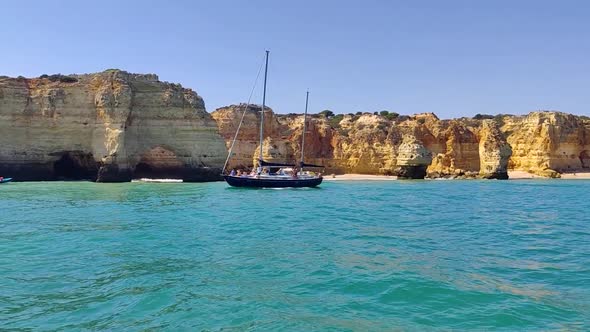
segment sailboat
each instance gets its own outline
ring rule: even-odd
[[[263,93],[260,128],[260,145],[258,165],[255,175],[236,175],[232,174],[223,176],[225,180],[230,186],[239,187],[270,188],[288,188],[315,187],[321,184],[323,179],[321,175],[303,171],[305,167],[312,168],[323,168],[323,166],[308,164],[304,163],[304,150],[307,115],[309,96],[309,90],[306,94],[306,104],[305,109],[301,148],[301,158],[298,171],[295,164],[276,163],[264,161],[263,156],[264,128],[264,119],[268,65],[269,51],[266,51]],[[228,160],[231,155],[231,147],[230,149]],[[239,131],[239,125],[237,130]]]

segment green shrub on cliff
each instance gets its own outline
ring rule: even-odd
[[[390,112],[386,110],[384,110],[379,113],[382,117],[388,118],[386,119],[391,120],[393,120],[399,117],[399,114],[395,112]]]
[[[47,79],[52,82],[56,82],[58,81],[64,83],[73,83],[78,82],[78,79],[74,77],[60,74],[56,74],[50,75],[44,74],[39,77],[42,79]]]
[[[335,114],[330,110],[326,110],[322,111],[318,114],[323,116],[325,116],[323,117],[329,118],[333,117]]]
[[[492,115],[485,114],[481,114],[477,113],[473,118],[473,119],[478,120],[490,119],[494,119],[494,116]]]
[[[331,127],[335,129],[339,128],[340,127],[340,123],[344,117],[344,115],[342,114],[338,114],[333,116],[328,120],[328,121]]]

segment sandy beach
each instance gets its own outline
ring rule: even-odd
[[[534,174],[529,173],[524,171],[508,171],[509,179],[547,179],[547,178]],[[578,172],[574,173],[561,173],[561,179],[590,179],[590,172]]]
[[[531,179],[538,178],[543,179],[544,177],[523,171],[508,171],[509,180],[510,179]]]
[[[590,179],[590,172],[581,172],[579,173],[565,173],[561,174],[561,178],[564,179]]]

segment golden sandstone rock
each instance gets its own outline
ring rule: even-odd
[[[206,111],[201,97],[191,90],[183,88],[179,85],[159,81],[157,75],[139,75],[117,70],[109,70],[98,74],[63,76],[55,75],[32,79],[0,77],[0,173],[22,180],[81,179],[95,179],[99,181],[128,181],[133,177],[172,177],[192,181],[219,180],[219,174],[226,152],[223,140],[217,132],[217,125]]]
[[[139,75],[117,70],[108,70],[101,73],[85,75],[55,75],[32,79],[0,77],[0,175],[8,175],[22,180],[93,179],[100,181],[127,181],[134,177],[170,177],[193,181],[216,180],[246,105],[233,105],[220,108],[210,114],[206,113],[203,99],[193,91],[174,84],[159,81],[155,74]],[[326,165],[328,173],[353,173],[394,175],[410,178],[508,178],[507,170],[518,170],[549,177],[559,177],[561,173],[590,170],[590,122],[588,118],[557,112],[542,111],[522,116],[499,116],[484,120],[466,118],[442,120],[431,112],[408,116],[364,114],[337,115],[329,118],[319,115],[308,116],[305,153],[306,163]],[[301,114],[275,115],[270,108],[266,110],[263,155],[267,161],[292,162],[300,159],[303,118]],[[249,105],[228,168],[252,168],[258,158],[260,106]]]
[[[571,115],[555,112],[534,112],[524,117],[508,116],[482,120],[465,118],[449,120],[439,120],[432,112],[390,119],[384,116],[371,114],[341,116],[329,119],[316,115],[308,119],[308,133],[306,137],[306,162],[326,164],[328,173],[386,174],[412,178],[430,177],[507,179],[509,169],[528,171],[543,176],[558,177],[561,171],[580,171],[590,167],[590,121]],[[279,162],[293,161],[299,158],[302,123],[302,115],[277,115],[269,111],[266,115],[269,128],[266,134],[271,136],[265,142],[264,152],[265,158]],[[248,113],[234,150],[235,160],[231,163],[231,167],[251,168],[258,156],[258,114],[252,108]],[[228,147],[242,112],[237,104],[219,109],[212,113]]]
[[[502,133],[500,132],[498,124],[492,120],[483,120],[479,133],[479,148],[480,166],[479,175],[484,178],[508,179],[508,161],[512,154],[512,150],[510,146],[504,138]]]
[[[590,156],[590,121],[574,115],[558,112],[546,112],[532,112],[526,116],[504,117],[504,124],[501,129],[512,149],[512,154],[509,164],[510,169],[520,170],[548,177],[559,177],[562,172],[590,171],[589,154]]]

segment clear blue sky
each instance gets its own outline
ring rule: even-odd
[[[158,74],[161,80],[180,83],[195,90],[204,97],[208,110],[246,100],[265,49],[271,50],[268,96],[268,104],[280,113],[303,112],[306,87],[311,90],[311,111],[330,109],[337,113],[388,110],[404,114],[433,111],[443,118],[473,115],[477,113],[507,113],[520,114],[539,109],[552,109],[577,114],[590,115],[590,1],[369,1],[80,1],[2,1],[0,8],[0,75],[32,77],[47,73],[88,73],[116,67],[132,72]],[[260,102],[259,92],[255,101]]]

